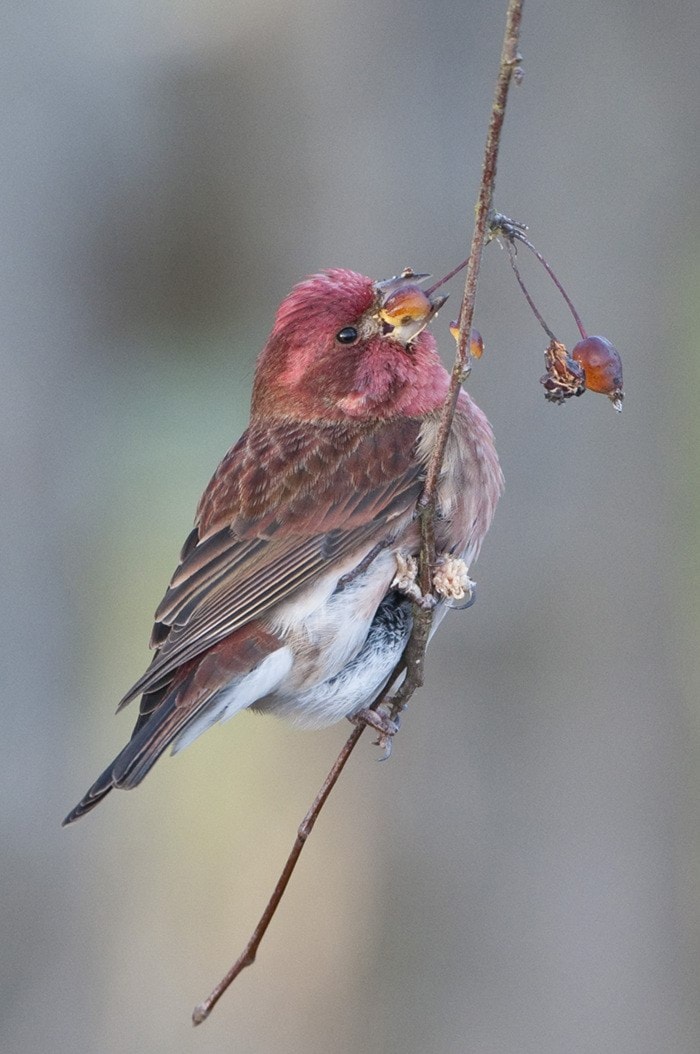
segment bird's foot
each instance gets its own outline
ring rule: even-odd
[[[358,725],[363,724],[376,730],[380,734],[374,744],[379,747],[385,752],[380,760],[386,760],[391,755],[393,738],[399,730],[399,720],[393,720],[380,711],[364,708],[349,717],[350,722]]]
[[[418,575],[418,565],[416,559],[409,554],[398,552],[395,556],[397,571],[391,586],[427,611],[435,606],[437,598],[448,602],[449,607],[466,608],[475,600],[475,583],[470,579],[468,565],[461,558],[446,554],[438,558],[433,573],[433,587],[435,595],[422,593],[417,581]]]
[[[433,574],[433,587],[435,591],[443,600],[456,602],[450,605],[462,608],[470,605],[475,598],[475,584],[469,577],[469,569],[465,561],[460,558],[450,555],[444,555],[438,558]]]
[[[397,552],[395,556],[397,571],[391,584],[392,588],[413,601],[426,611],[435,606],[436,600],[431,594],[423,594],[417,582],[418,572],[418,564],[414,557],[407,553]]]

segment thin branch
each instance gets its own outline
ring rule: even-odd
[[[551,341],[556,341],[555,335],[549,327],[539,311],[526,286],[516,262],[516,258],[517,254],[513,243],[510,239],[506,241],[506,246],[509,256],[510,263],[521,290],[525,298],[533,313]]]
[[[255,961],[258,948],[283,896],[305,843],[312,830],[320,812],[366,726],[360,724],[354,728],[333,765],[315,799],[299,827],[296,839],[274,890],[245,948],[235,963],[215,987],[207,998],[194,1009],[192,1016],[193,1024],[198,1025],[206,1019],[220,998],[241,972]]]
[[[192,1015],[193,1025],[201,1024],[208,1016],[223,994],[243,970],[254,963],[259,946],[283,896],[305,844],[327,799],[367,725],[359,722],[349,736],[327,775],[317,795],[298,828],[297,835],[274,890],[249,940],[240,956],[206,999],[195,1007]],[[404,671],[403,658],[392,672],[387,683],[369,709],[377,710]]]
[[[436,446],[429,464],[424,490],[419,503],[421,536],[419,583],[423,595],[432,594],[432,570],[435,560],[434,522],[437,486],[460,387],[467,366],[469,337],[471,332],[477,283],[495,181],[498,152],[509,86],[514,72],[519,66],[518,42],[523,0],[508,0],[506,24],[496,88],[487,137],[475,223],[460,316],[459,340],[448,393],[441,414]],[[349,736],[298,830],[298,834],[273,893],[242,954],[206,999],[195,1008],[192,1016],[195,1026],[204,1021],[229,986],[243,970],[254,962],[258,948],[281,900],[308,837],[327,799],[364,730],[364,726],[358,725]],[[404,652],[387,685],[370,709],[378,709],[401,674],[405,671],[405,680],[392,700],[391,713],[394,717],[423,682],[424,659],[432,621],[432,611],[415,604],[413,626]]]
[[[582,339],[586,340],[587,334],[580,317],[571,299],[555,273],[549,263],[541,253],[529,240],[521,230],[516,229],[512,232],[512,236],[521,242],[532,251],[556,286],[565,301],[580,332]]]
[[[501,214],[494,214],[491,218],[490,225],[491,235],[495,237],[502,236],[511,248],[516,240],[523,244],[535,255],[558,290],[568,307],[583,339],[587,339],[587,334],[580,317],[571,299],[551,266],[543,255],[527,237],[524,232],[528,228]],[[530,305],[551,339],[555,339],[541,319],[524,287],[523,281],[514,267],[520,285]]]
[[[459,333],[449,389],[441,413],[436,442],[429,464],[424,489],[419,502],[421,526],[420,585],[425,594],[432,593],[432,569],[435,563],[434,522],[436,511],[437,488],[461,385],[470,368],[469,346],[482,253],[487,236],[495,183],[500,140],[510,84],[516,70],[520,70],[521,57],[518,51],[520,27],[524,0],[509,0],[499,68],[486,141],[479,194],[475,211],[475,220],[459,318]],[[391,713],[394,718],[423,681],[424,659],[433,618],[432,610],[415,606],[413,628],[406,650],[407,677],[393,704]]]
[[[522,14],[523,0],[509,0],[499,69],[486,142],[479,195],[475,211],[475,221],[459,319],[459,338],[449,389],[442,412],[436,446],[432,456],[421,501],[423,516],[434,515],[433,503],[460,387],[468,364],[468,348],[473,319],[477,284],[493,196],[501,133],[511,79],[521,60],[518,51],[519,33]]]

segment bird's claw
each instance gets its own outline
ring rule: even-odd
[[[450,555],[444,555],[437,560],[433,576],[433,587],[436,593],[444,600],[461,603],[449,605],[462,608],[470,605],[474,598],[475,583],[470,579],[468,566],[461,558]]]
[[[380,733],[373,745],[379,746],[384,752],[380,760],[387,760],[391,754],[393,738],[399,729],[399,720],[393,720],[381,712],[367,708],[363,708],[349,718],[355,724],[363,724],[372,728]]]
[[[397,570],[391,586],[410,599],[424,610],[432,610],[440,599],[446,601],[450,607],[465,608],[471,605],[475,598],[475,583],[470,579],[468,565],[460,558],[446,553],[437,559],[432,578],[434,593],[423,594],[418,584],[418,565],[416,559],[409,554],[398,552],[395,556]]]
[[[414,557],[409,554],[397,552],[395,556],[397,571],[392,583],[391,587],[410,599],[424,610],[431,610],[436,604],[436,598],[430,594],[423,594],[417,582],[418,572],[418,564]]]

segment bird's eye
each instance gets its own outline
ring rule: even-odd
[[[340,343],[346,345],[354,344],[358,338],[358,332],[356,328],[351,326],[347,326],[340,330],[336,335],[336,340]]]

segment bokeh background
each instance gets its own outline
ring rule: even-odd
[[[478,566],[479,604],[449,618],[431,649],[427,688],[413,700],[390,763],[380,766],[366,737],[330,801],[260,955],[205,1026],[193,1032],[188,1015],[239,952],[272,886],[299,822],[348,729],[309,734],[245,714],[160,765],[136,793],[114,795],[82,824],[62,832],[59,820],[128,737],[134,714],[112,716],[116,701],[144,668],[150,621],[213,466],[245,425],[254,362],[278,302],[299,277],[325,266],[347,266],[381,278],[409,264],[439,276],[465,255],[504,18],[503,3],[223,0],[27,0],[2,5],[0,214],[2,587],[2,995],[0,1047],[9,1054],[400,1052],[404,1054],[695,1054],[700,1046],[700,730],[698,645],[700,572],[698,148],[700,13],[692,0],[526,4],[522,41],[526,82],[510,97],[495,204],[525,222],[571,292],[590,331],[607,334],[623,352],[628,398],[621,418],[599,396],[552,408],[539,387],[544,341],[497,246],[487,250],[476,316],[488,348],[468,384],[495,426],[508,487]],[[541,307],[565,341],[576,335],[555,290],[522,258]],[[447,308],[436,325],[446,360],[452,355]]]

